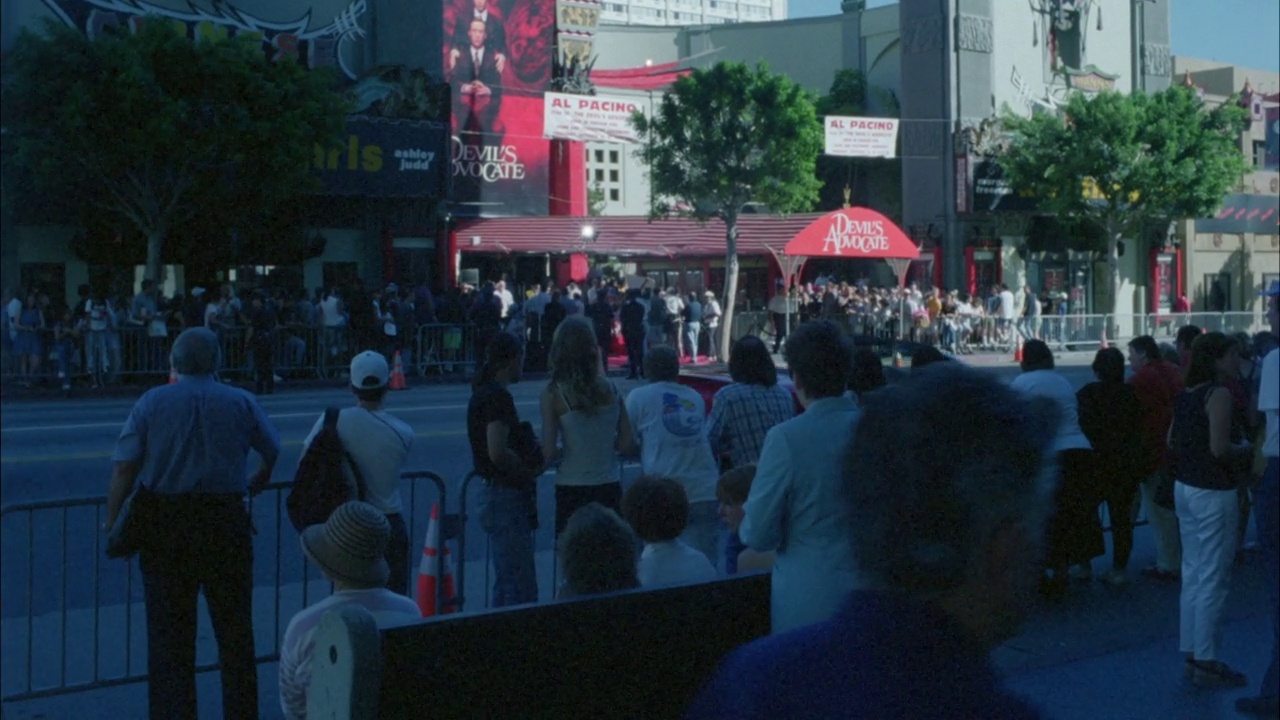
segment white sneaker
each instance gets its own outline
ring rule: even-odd
[[[1069,568],[1069,577],[1074,580],[1081,581],[1092,581],[1093,575],[1091,567],[1087,565],[1074,565]]]
[[[1129,584],[1129,579],[1126,573],[1122,570],[1112,569],[1102,575],[1101,580],[1106,583],[1114,587],[1119,587]]]

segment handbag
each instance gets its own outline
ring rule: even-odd
[[[105,550],[107,557],[113,559],[127,559],[147,547],[155,524],[156,494],[145,487],[140,483],[123,504],[112,527],[108,531]]]

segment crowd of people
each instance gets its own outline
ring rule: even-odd
[[[585,312],[556,323],[546,352],[550,372],[534,421],[521,418],[510,387],[522,380],[528,339],[499,327],[488,338],[473,381],[466,426],[474,466],[483,483],[479,518],[490,539],[494,605],[515,606],[538,601],[533,535],[538,526],[538,477],[555,467],[554,526],[563,598],[700,581],[753,570],[772,573],[772,636],[735,653],[691,711],[691,717],[843,716],[850,707],[872,717],[906,701],[912,717],[940,717],[938,707],[969,717],[1036,717],[1036,711],[999,689],[982,656],[1017,631],[1036,595],[1059,600],[1105,550],[1098,510],[1105,502],[1114,535],[1112,566],[1101,578],[1113,585],[1128,583],[1136,500],[1140,486],[1157,543],[1157,563],[1142,574],[1181,584],[1179,642],[1188,678],[1200,687],[1242,687],[1248,679],[1221,658],[1217,635],[1250,497],[1269,591],[1276,600],[1277,470],[1280,286],[1267,299],[1271,332],[1248,341],[1183,327],[1177,347],[1165,351],[1148,335],[1129,342],[1130,379],[1119,349],[1100,349],[1093,366],[1098,381],[1074,391],[1043,341],[1027,341],[1020,376],[1008,386],[922,345],[908,371],[891,382],[878,355],[853,348],[847,327],[822,319],[798,324],[783,346],[792,388],[782,388],[766,344],[750,335],[735,343],[728,362],[732,380],[707,406],[700,393],[680,383],[680,352],[665,331],[638,359],[647,382],[624,394],[607,378],[599,328]],[[280,439],[252,395],[215,381],[220,347],[214,330],[191,327],[178,336],[169,354],[180,381],[145,393],[135,406],[118,441],[106,517],[110,529],[139,485],[162,498],[164,518],[140,553],[146,600],[152,718],[193,715],[196,594],[204,590],[218,639],[228,717],[257,717],[251,619],[252,533],[244,498],[267,484],[278,456]],[[280,666],[281,703],[288,717],[305,717],[314,631],[326,609],[358,603],[383,621],[418,614],[408,595],[411,557],[397,481],[414,442],[412,430],[382,407],[391,374],[384,352],[369,349],[353,356],[348,372],[355,404],[339,413],[336,431],[351,455],[343,477],[359,476],[369,491],[302,533],[302,550],[335,586],[335,595],[299,613],[284,634]],[[1246,712],[1275,712],[1275,647],[1260,693],[1238,703]],[[624,487],[617,474],[617,455],[638,456],[643,478]],[[501,295],[497,283],[480,291],[472,308]],[[250,448],[263,458],[252,476],[246,468]],[[854,667],[867,682],[846,682]]]
[[[783,291],[781,284],[768,305],[773,327],[775,353],[785,337],[788,311],[793,317],[789,320],[794,325],[817,319],[828,319],[844,323],[858,334],[907,339],[937,345],[954,354],[970,354],[980,350],[1009,350],[1017,340],[1065,341],[1073,328],[1061,320],[1045,322],[1045,318],[1065,318],[1069,312],[1080,315],[1079,303],[1073,306],[1067,293],[1050,291],[1036,292],[1028,285],[1018,290],[1001,283],[990,286],[986,295],[930,287],[923,289],[914,282],[903,288],[886,288],[822,278],[818,281],[792,287],[789,293]]]

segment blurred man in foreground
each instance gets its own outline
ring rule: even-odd
[[[734,653],[690,711],[689,718],[880,718],[1038,718],[1038,711],[1002,690],[986,656],[992,649],[1017,633],[1035,601],[1045,524],[1056,474],[1049,455],[1058,416],[1050,401],[1024,398],[1004,385],[958,363],[939,363],[869,396],[851,442],[842,478],[849,512],[848,534],[859,569],[858,585],[832,619],[754,642]],[[965,417],[963,425],[947,419]]]

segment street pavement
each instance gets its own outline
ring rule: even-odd
[[[6,696],[32,688],[75,684],[145,672],[141,581],[135,568],[102,558],[99,506],[11,512],[19,504],[101,497],[109,479],[111,449],[132,399],[69,401],[48,399],[2,405],[0,417],[0,503],[7,509],[0,532],[0,613],[3,629],[0,687]],[[997,665],[1010,676],[1014,686],[1058,718],[1228,718],[1229,693],[1198,693],[1183,687],[1176,649],[1177,587],[1141,581],[1118,592],[1096,585],[1080,587],[1065,604],[1041,607],[1023,634],[996,652]],[[291,614],[329,592],[329,585],[307,569],[283,510],[284,493],[268,492],[255,501],[255,627],[260,655],[274,651]],[[460,487],[472,464],[465,432],[467,385],[424,385],[391,394],[386,407],[411,425],[418,436],[407,469],[434,471],[445,480],[447,512],[458,512]],[[1238,571],[1227,614],[1226,657],[1255,676],[1263,665],[1268,635],[1256,558],[1249,557]],[[289,390],[261,399],[285,444],[273,481],[288,482],[298,463],[301,442],[326,406],[350,404],[349,392],[332,388]],[[139,684],[7,705],[3,713],[10,718],[125,718],[141,716],[146,690]],[[466,524],[465,579],[466,611],[487,605],[486,539],[473,516]],[[552,473],[543,479],[539,500],[540,529],[537,536],[540,596],[550,599],[554,586]],[[406,500],[411,506],[411,542],[420,543],[436,490],[427,484],[406,485]],[[1077,388],[1091,380],[1092,352],[1059,355],[1059,369]],[[537,423],[537,398],[546,380],[531,379],[512,387],[521,417]],[[1018,370],[1007,356],[976,356],[960,358],[1010,380]],[[201,717],[219,717],[216,674],[201,675]],[[272,663],[261,666],[264,718],[279,715]],[[1148,533],[1140,529],[1132,570],[1148,565],[1155,554]],[[211,628],[202,612],[199,661],[215,661]],[[471,484],[467,513],[474,516],[477,485]],[[624,482],[639,475],[633,464],[621,467]],[[624,393],[635,382],[618,380]]]

